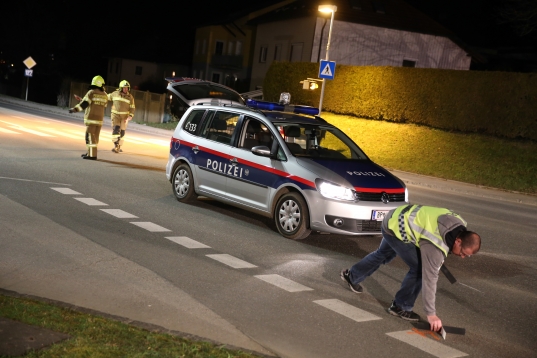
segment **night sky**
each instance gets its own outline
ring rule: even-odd
[[[142,3],[133,1],[96,2],[57,0],[25,0],[4,2],[1,7],[0,36],[0,59],[13,64],[21,71],[25,68],[21,61],[31,55],[37,63],[35,69],[53,88],[63,78],[87,81],[96,74],[106,71],[107,58],[116,56],[189,65],[191,60],[195,26],[206,24],[219,17],[262,2],[267,4],[279,2],[270,0],[196,1],[154,1]],[[537,40],[535,34],[521,38],[507,25],[498,25],[494,10],[495,4],[506,0],[407,0],[406,2],[421,10],[454,32],[468,45],[484,47],[514,45],[536,46]],[[6,81],[2,72],[0,84]],[[126,42],[119,41],[118,38],[127,38]]]

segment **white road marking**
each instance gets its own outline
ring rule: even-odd
[[[3,128],[0,127],[0,132],[12,134],[21,134],[21,133],[7,129]]]
[[[169,147],[170,143],[170,141],[168,140],[162,140],[149,138],[145,139],[140,137],[133,136],[129,136],[128,138],[132,138],[132,139],[153,144]],[[126,139],[127,140],[127,136]]]
[[[16,116],[12,115],[12,117],[24,120],[31,121],[35,123],[37,121],[34,119],[26,118],[18,116]],[[47,122],[42,120],[38,120],[37,122],[42,123],[47,123]],[[38,116],[37,118],[39,118]]]
[[[60,131],[49,128],[43,127],[38,127],[38,129],[44,131],[55,134],[61,137],[66,137],[68,138],[80,140],[82,136],[78,135],[76,136],[72,134],[68,134],[64,132],[66,131]]]
[[[118,218],[138,218],[138,217],[134,215],[119,209],[99,209],[102,211],[114,216]]]
[[[208,246],[199,242],[183,236],[179,236],[175,237],[164,237],[167,239],[174,242],[187,248],[193,249],[200,248],[210,248],[210,246]]]
[[[447,346],[431,338],[427,337],[419,331],[408,330],[406,331],[402,331],[386,333],[389,336],[411,345],[438,358],[454,358],[468,356],[468,354]]]
[[[210,255],[205,255],[208,257],[220,262],[233,268],[238,268],[236,269],[245,268],[249,268],[258,267],[245,261],[239,259],[227,254],[212,254]]]
[[[16,178],[4,177],[0,177],[0,179],[16,180],[21,181],[32,182],[48,184],[61,185],[69,186],[72,184],[59,183],[51,182],[39,181],[26,179]]]
[[[172,231],[156,224],[149,222],[131,222],[131,224],[133,224],[147,230],[147,231],[154,232],[167,232]]]
[[[51,189],[59,192],[63,194],[72,195],[82,195],[82,194],[69,188],[57,188],[51,187]]]
[[[313,302],[342,315],[353,320],[357,322],[363,322],[375,320],[383,319],[366,311],[360,309],[337,299],[327,299],[323,300],[318,300]]]
[[[16,129],[16,130],[25,132],[36,135],[44,137],[53,137],[55,136],[51,135],[37,131],[25,128],[21,126],[17,125],[12,125],[9,127]]]
[[[92,198],[73,198],[84,203],[91,206],[108,206],[108,204],[104,203]]]
[[[288,279],[276,274],[272,274],[268,275],[256,275],[255,277],[289,292],[313,291],[313,289]]]

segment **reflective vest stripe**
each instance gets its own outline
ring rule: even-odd
[[[120,112],[112,109],[111,112],[111,113],[116,114],[128,114],[131,112],[126,111],[128,112]]]
[[[85,125],[98,125],[102,126],[103,121],[96,120],[92,120],[85,118],[84,117],[84,121]]]

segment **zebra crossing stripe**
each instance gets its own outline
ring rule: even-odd
[[[205,248],[210,248],[210,246],[208,246],[199,242],[183,236],[179,236],[177,237],[164,237],[167,239],[178,244],[190,249]]]
[[[54,188],[52,187],[51,189],[59,192],[63,194],[70,195],[82,195],[82,194],[69,188],[64,188],[60,187]]]
[[[357,322],[363,322],[375,320],[381,320],[381,318],[368,312],[346,303],[337,299],[326,299],[324,300],[318,300],[313,302],[333,311],[353,320]]]
[[[268,275],[256,275],[255,277],[289,292],[313,291],[313,289],[281,276],[276,274],[270,274]]]
[[[454,358],[468,356],[468,354],[447,346],[439,342],[440,337],[434,337],[435,333],[431,332],[431,337],[427,337],[427,332],[421,331],[417,329],[402,331],[387,333],[386,334],[391,337],[401,341],[439,358]]]
[[[206,256],[220,262],[233,268],[239,269],[244,268],[252,268],[257,267],[257,266],[227,254],[211,254]]]

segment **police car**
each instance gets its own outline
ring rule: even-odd
[[[227,100],[198,103],[188,108],[179,122],[171,139],[169,158],[166,168],[166,175],[172,186],[173,193],[180,202],[189,202],[200,196],[211,198],[272,218],[279,233],[289,239],[305,239],[312,231],[351,235],[370,235],[379,234],[382,220],[389,210],[408,203],[408,193],[404,183],[385,169],[371,161],[359,147],[340,130],[318,116],[319,110],[312,107],[273,103],[248,99],[245,106]]]

